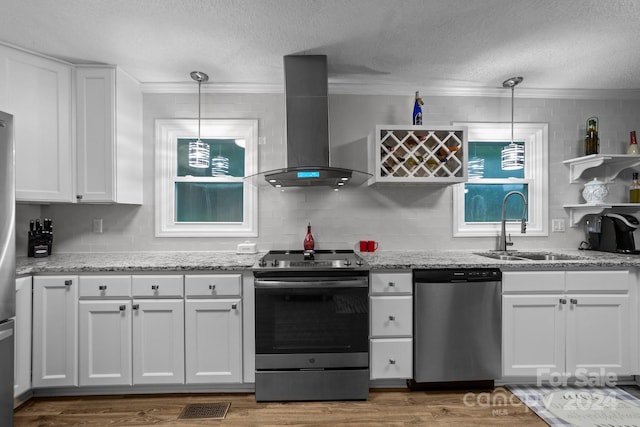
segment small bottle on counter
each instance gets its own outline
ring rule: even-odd
[[[305,237],[303,242],[303,246],[305,251],[310,251],[314,250],[314,245],[315,247],[313,236],[311,232],[311,227],[309,222],[307,229],[307,233]]]
[[[631,130],[630,135],[630,143],[627,152],[628,155],[640,155],[640,150],[637,143],[636,136],[636,132]]]
[[[640,203],[640,183],[638,180],[638,174],[639,173],[635,172],[632,175],[632,181],[630,187],[630,203]]]
[[[422,125],[422,110],[421,106],[423,105],[423,100],[420,98],[418,90],[415,93],[415,98],[413,112],[413,125]]]
[[[598,117],[590,117],[587,121],[587,128],[585,140],[585,155],[599,154],[599,145],[598,128]]]

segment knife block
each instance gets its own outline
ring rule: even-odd
[[[52,250],[53,234],[32,234],[30,231],[28,238],[28,257],[45,257],[50,255]]]

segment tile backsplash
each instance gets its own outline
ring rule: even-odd
[[[317,248],[354,248],[359,240],[378,240],[380,249],[407,250],[472,248],[495,249],[495,238],[453,238],[451,230],[452,200],[451,186],[365,186],[337,191],[320,188],[298,189],[283,192],[269,187],[259,189],[259,236],[250,240],[258,243],[258,250],[277,248],[301,248],[307,223],[311,222]],[[234,250],[243,238],[157,238],[154,234],[154,120],[162,118],[194,118],[198,112],[197,98],[190,94],[148,94],[144,95],[143,151],[144,201],[142,206],[120,205],[18,205],[16,225],[19,254],[26,253],[26,234],[29,217],[53,218],[54,223],[54,252]],[[568,169],[561,161],[582,155],[585,120],[594,115],[599,117],[601,153],[623,154],[626,150],[630,131],[640,128],[640,100],[625,100],[515,99],[515,122],[544,122],[549,124],[549,217],[566,219],[566,232],[540,237],[514,235],[515,248],[576,248],[584,236],[583,227],[571,228],[563,204],[580,202],[581,184],[569,184]],[[329,95],[332,161],[333,165],[364,169],[367,164],[367,143],[377,124],[410,124],[413,94],[404,96],[360,95]],[[203,94],[202,118],[254,118],[259,120],[259,164],[262,171],[285,166],[284,96],[277,94]],[[424,98],[423,118],[424,124],[449,124],[454,121],[510,122],[511,97],[428,97]],[[612,191],[623,195],[631,174],[624,172]],[[103,218],[103,233],[92,232],[93,219]]]

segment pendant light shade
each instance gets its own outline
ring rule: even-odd
[[[511,140],[510,144],[502,149],[501,158],[501,170],[519,170],[524,168],[525,154],[525,149],[523,145],[517,144],[514,141],[514,87],[523,81],[523,77],[513,77],[503,82],[503,88],[511,88]]]
[[[208,81],[208,75],[202,72],[194,71],[190,73],[192,79],[198,82],[198,140],[189,142],[189,150],[188,159],[190,167],[199,168],[208,168],[210,163],[210,151],[209,144],[202,142],[200,137],[201,119],[201,83]]]

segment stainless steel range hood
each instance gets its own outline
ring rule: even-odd
[[[289,55],[284,57],[286,117],[287,167],[262,173],[266,182],[275,187],[293,187],[328,186],[336,189],[346,185],[360,185],[369,178],[370,174],[345,168],[331,167],[330,162],[328,103],[328,82],[327,59],[326,55]]]

